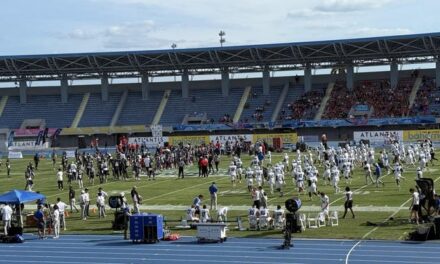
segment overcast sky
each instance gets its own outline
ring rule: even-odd
[[[440,24],[437,19],[440,1],[430,0],[265,0],[81,0],[2,0],[0,22],[0,55],[36,54],[107,51],[158,49],[168,49],[174,42],[180,48],[218,46],[218,32],[222,30],[226,31],[226,45],[290,42],[390,35],[435,32],[439,31]]]

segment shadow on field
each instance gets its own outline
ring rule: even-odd
[[[361,224],[361,226],[370,226],[389,227],[405,225],[409,225],[408,218],[394,218],[392,217],[387,220],[389,221],[383,222],[374,222],[368,221],[365,223]]]

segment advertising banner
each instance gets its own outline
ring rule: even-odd
[[[210,136],[206,135],[199,135],[195,136],[173,136],[169,137],[169,143],[172,145],[178,145],[179,143],[195,145],[208,144],[210,141]]]
[[[42,144],[38,145],[34,144],[37,142],[34,140],[30,140],[26,141],[14,141],[10,144],[12,145],[7,148],[10,150],[37,150],[48,149],[49,147],[49,142],[46,142]]]
[[[400,131],[394,130],[387,130],[385,131],[357,131],[353,132],[353,138],[357,143],[361,140],[368,140],[372,143],[379,143],[388,144],[394,140],[402,141],[403,139],[403,131],[399,130]]]
[[[66,157],[69,158],[75,158],[75,151],[69,150],[64,152],[66,152]]]
[[[252,141],[252,135],[250,134],[240,134],[236,135],[215,135],[209,136],[211,142],[216,143],[217,143],[217,141],[224,144],[228,141],[234,143],[234,142],[242,140],[247,141]]]
[[[297,143],[298,138],[297,133],[278,133],[276,134],[255,134],[254,133],[252,142],[255,143],[258,141],[263,142],[261,141],[266,141],[271,146],[274,138],[279,138],[281,139],[283,144],[288,145],[292,145]]]
[[[14,152],[10,151],[8,154],[8,158],[11,159],[22,159],[23,157],[22,152]]]
[[[140,145],[145,144],[147,148],[156,148],[158,145],[163,146],[165,142],[167,142],[169,141],[169,137],[129,137],[128,142],[128,144],[138,144]]]
[[[403,132],[403,140],[405,141],[412,142],[416,142],[420,140],[430,139],[431,141],[436,142],[440,141],[440,130],[438,129],[432,129],[428,130],[408,130]]]

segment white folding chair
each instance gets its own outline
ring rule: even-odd
[[[260,230],[268,230],[269,228],[269,221],[267,216],[260,216],[258,220],[258,225]]]
[[[284,229],[284,221],[283,214],[279,213],[276,213],[274,217],[275,217],[274,221],[274,225],[275,229]]]
[[[301,227],[301,231],[305,231],[306,227],[306,215],[304,214],[300,214],[298,219]]]
[[[325,214],[322,212],[318,214],[317,219],[317,225],[318,227],[322,227],[326,225],[326,223]]]
[[[307,224],[308,228],[316,228],[320,227],[318,226],[319,212],[318,215],[315,217],[311,217],[310,214],[307,216]]]
[[[337,211],[333,211],[330,217],[329,218],[329,225],[332,226],[338,226],[338,213]]]
[[[183,229],[187,229],[192,228],[190,227],[192,226],[188,225],[188,221],[186,219],[182,219],[181,222],[181,224],[175,227],[178,228]]]
[[[257,230],[258,228],[258,218],[255,216],[250,216],[248,217],[249,223],[249,230]]]

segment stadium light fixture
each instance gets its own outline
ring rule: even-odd
[[[172,43],[171,48],[174,50],[177,46],[177,44],[176,43]]]
[[[222,30],[221,30],[218,35],[219,35],[220,39],[219,40],[221,47],[223,47],[223,43],[227,42],[225,41],[227,40],[223,37],[227,34]]]

